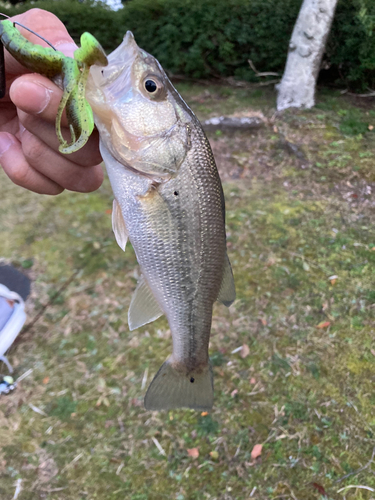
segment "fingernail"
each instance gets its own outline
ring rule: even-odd
[[[43,112],[49,104],[51,97],[51,90],[38,83],[30,81],[26,83],[28,92],[31,92],[33,101],[36,105],[35,114],[39,114]]]
[[[78,46],[73,43],[67,42],[63,42],[59,43],[56,43],[55,46],[58,50],[64,53],[65,55],[73,58],[75,50],[77,50]]]
[[[14,144],[14,142],[9,134],[0,134],[0,157],[4,154],[5,154],[8,149]]]

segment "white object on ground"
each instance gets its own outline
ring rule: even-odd
[[[3,361],[7,366],[10,373],[14,370],[5,356],[5,353],[13,343],[23,326],[26,320],[26,314],[24,310],[24,300],[15,292],[10,291],[5,285],[0,284],[0,361]]]

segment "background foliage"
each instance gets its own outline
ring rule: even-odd
[[[300,0],[209,0],[131,0],[121,11],[113,12],[103,3],[90,0],[81,3],[76,0],[43,0],[31,3],[25,2],[5,11],[9,14],[26,10],[35,5],[55,13],[66,25],[76,40],[83,31],[91,31],[107,50],[112,50],[119,44],[125,31],[129,29],[133,31],[140,46],[154,55],[169,72],[194,78],[214,78],[231,77],[251,81],[258,80],[248,63],[250,58],[259,71],[283,72],[290,36],[301,4]],[[362,90],[375,87],[375,2],[371,0],[339,0],[338,6],[327,48],[322,76],[325,83],[345,86]]]

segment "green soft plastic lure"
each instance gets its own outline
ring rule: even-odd
[[[11,20],[0,21],[0,40],[7,50],[18,62],[31,71],[46,76],[62,88],[63,94],[58,110],[56,120],[56,132],[60,143],[59,152],[66,154],[73,153],[85,145],[94,128],[93,112],[85,97],[85,88],[91,65],[107,66],[108,62],[105,52],[97,40],[90,34],[86,32],[80,37],[81,47],[74,52],[74,60],[51,47],[44,47],[32,43],[22,36]],[[61,131],[61,119],[65,108],[71,135],[71,143],[66,142]],[[0,88],[5,94],[5,84],[3,79],[0,83]],[[2,64],[0,52],[0,67],[4,68],[4,61]]]

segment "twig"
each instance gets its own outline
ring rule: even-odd
[[[357,94],[355,93],[347,92],[347,95],[351,95],[352,96],[364,98],[369,97],[375,97],[375,91],[371,91],[370,93],[364,94]]]
[[[44,411],[30,403],[28,405],[30,408],[31,409],[35,412],[39,414],[44,416],[48,416]]]
[[[251,59],[248,59],[248,62],[251,68],[254,72],[257,77],[275,76],[279,76],[279,73],[273,72],[259,72],[255,67]]]
[[[261,87],[278,83],[280,82],[280,79],[274,79],[264,82],[257,83],[253,86],[260,87]]]
[[[233,457],[232,458],[233,461],[239,454],[241,446],[241,441]]]
[[[33,369],[30,369],[28,370],[17,379],[16,382],[19,383],[21,381],[33,372]]]
[[[74,458],[70,463],[63,467],[63,470],[62,468],[61,473],[65,472],[65,470],[75,463],[83,456],[83,452],[82,452]]]
[[[374,447],[371,458],[368,463],[364,466],[360,468],[355,471],[351,472],[347,474],[335,481],[337,483],[338,483],[351,476],[359,473],[368,468],[373,462],[373,460],[375,456],[375,447]]]
[[[375,492],[375,489],[372,488],[367,486],[361,485],[348,485],[338,490],[337,493],[339,493],[347,489],[355,488],[360,489],[364,489],[373,492]]]
[[[146,385],[148,376],[148,366],[145,370],[142,380],[141,389],[143,391]]]
[[[121,471],[125,464],[123,463],[125,462],[121,462],[121,463],[118,467],[116,471],[116,475],[119,475]]]
[[[155,445],[158,449],[161,455],[166,456],[166,454],[164,450],[157,439],[155,437],[151,437],[151,438]]]
[[[17,500],[18,497],[22,489],[21,484],[22,486],[22,480],[20,477],[16,482],[16,489],[12,500]]]
[[[61,491],[67,489],[67,487],[56,487],[58,488],[46,489],[41,489],[41,491],[49,493]]]

